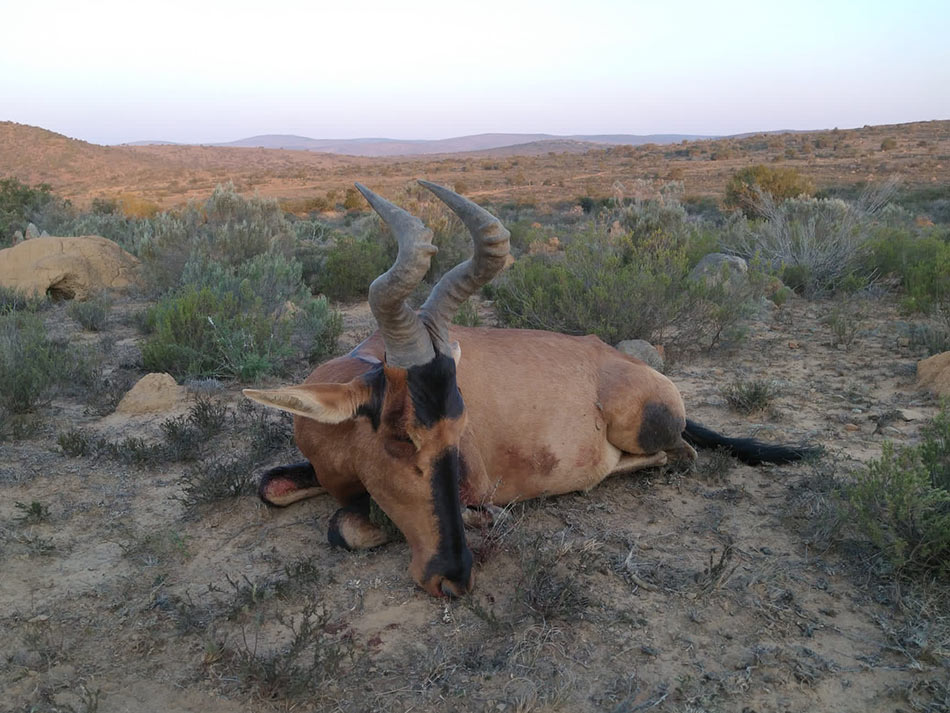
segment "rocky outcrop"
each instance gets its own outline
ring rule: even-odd
[[[104,290],[124,291],[139,281],[139,261],[112,241],[99,236],[78,237],[36,237],[0,251],[0,285],[36,296],[48,294],[55,299],[85,299]]]
[[[950,350],[930,357],[919,362],[917,366],[918,385],[922,388],[928,389],[939,397],[950,397]]]

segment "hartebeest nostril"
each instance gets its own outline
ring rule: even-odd
[[[474,576],[471,574],[466,582],[456,582],[444,577],[439,584],[439,588],[443,595],[449,598],[455,598],[463,596],[469,593],[472,589],[474,582]]]

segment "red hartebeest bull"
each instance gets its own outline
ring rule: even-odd
[[[724,437],[686,419],[683,401],[672,381],[636,359],[627,357],[592,336],[576,337],[541,331],[457,327],[450,323],[459,306],[501,270],[509,251],[509,233],[495,217],[467,199],[435,184],[421,182],[459,216],[474,238],[474,256],[443,276],[417,314],[405,302],[427,271],[436,248],[421,221],[362,186],[356,185],[392,231],[400,246],[394,265],[370,286],[369,302],[380,329],[347,355],[318,366],[303,384],[269,391],[244,390],[249,398],[294,414],[295,441],[308,462],[274,468],[263,475],[258,493],[267,504],[283,506],[326,490],[342,504],[329,523],[329,542],[349,548],[376,547],[388,537],[368,519],[371,497],[403,533],[411,549],[410,576],[433,596],[464,594],[473,586],[472,555],[466,544],[462,513],[467,506],[501,505],[542,495],[589,489],[608,476],[695,457],[693,446],[725,446],[746,463],[798,460],[805,450]]]

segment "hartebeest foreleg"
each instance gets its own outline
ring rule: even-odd
[[[262,475],[258,489],[258,494],[262,501],[269,505],[280,507],[284,507],[300,500],[322,494],[327,491],[318,483],[313,466],[307,460],[297,463],[273,468]]]

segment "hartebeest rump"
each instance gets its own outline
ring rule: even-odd
[[[589,489],[610,475],[697,457],[692,446],[725,446],[745,462],[786,462],[800,458],[805,450],[722,436],[686,419],[682,398],[671,381],[639,360],[624,355],[592,336],[577,337],[542,331],[459,327],[450,323],[459,306],[503,268],[509,249],[509,233],[494,216],[470,201],[438,185],[420,181],[457,214],[473,236],[475,255],[443,276],[417,313],[405,301],[425,276],[433,253],[432,233],[416,218],[357,183],[372,207],[390,227],[400,246],[394,265],[370,286],[369,302],[380,329],[350,353],[318,366],[303,384],[269,391],[244,390],[248,398],[293,413],[295,441],[307,462],[272,469],[263,475],[258,493],[267,504],[283,506],[326,490],[342,505],[329,524],[329,542],[349,548],[375,547],[388,536],[368,518],[371,497],[405,535],[411,549],[410,576],[431,595],[461,595],[473,587],[472,556],[466,542],[462,514],[464,507],[507,504],[537,496]]]

